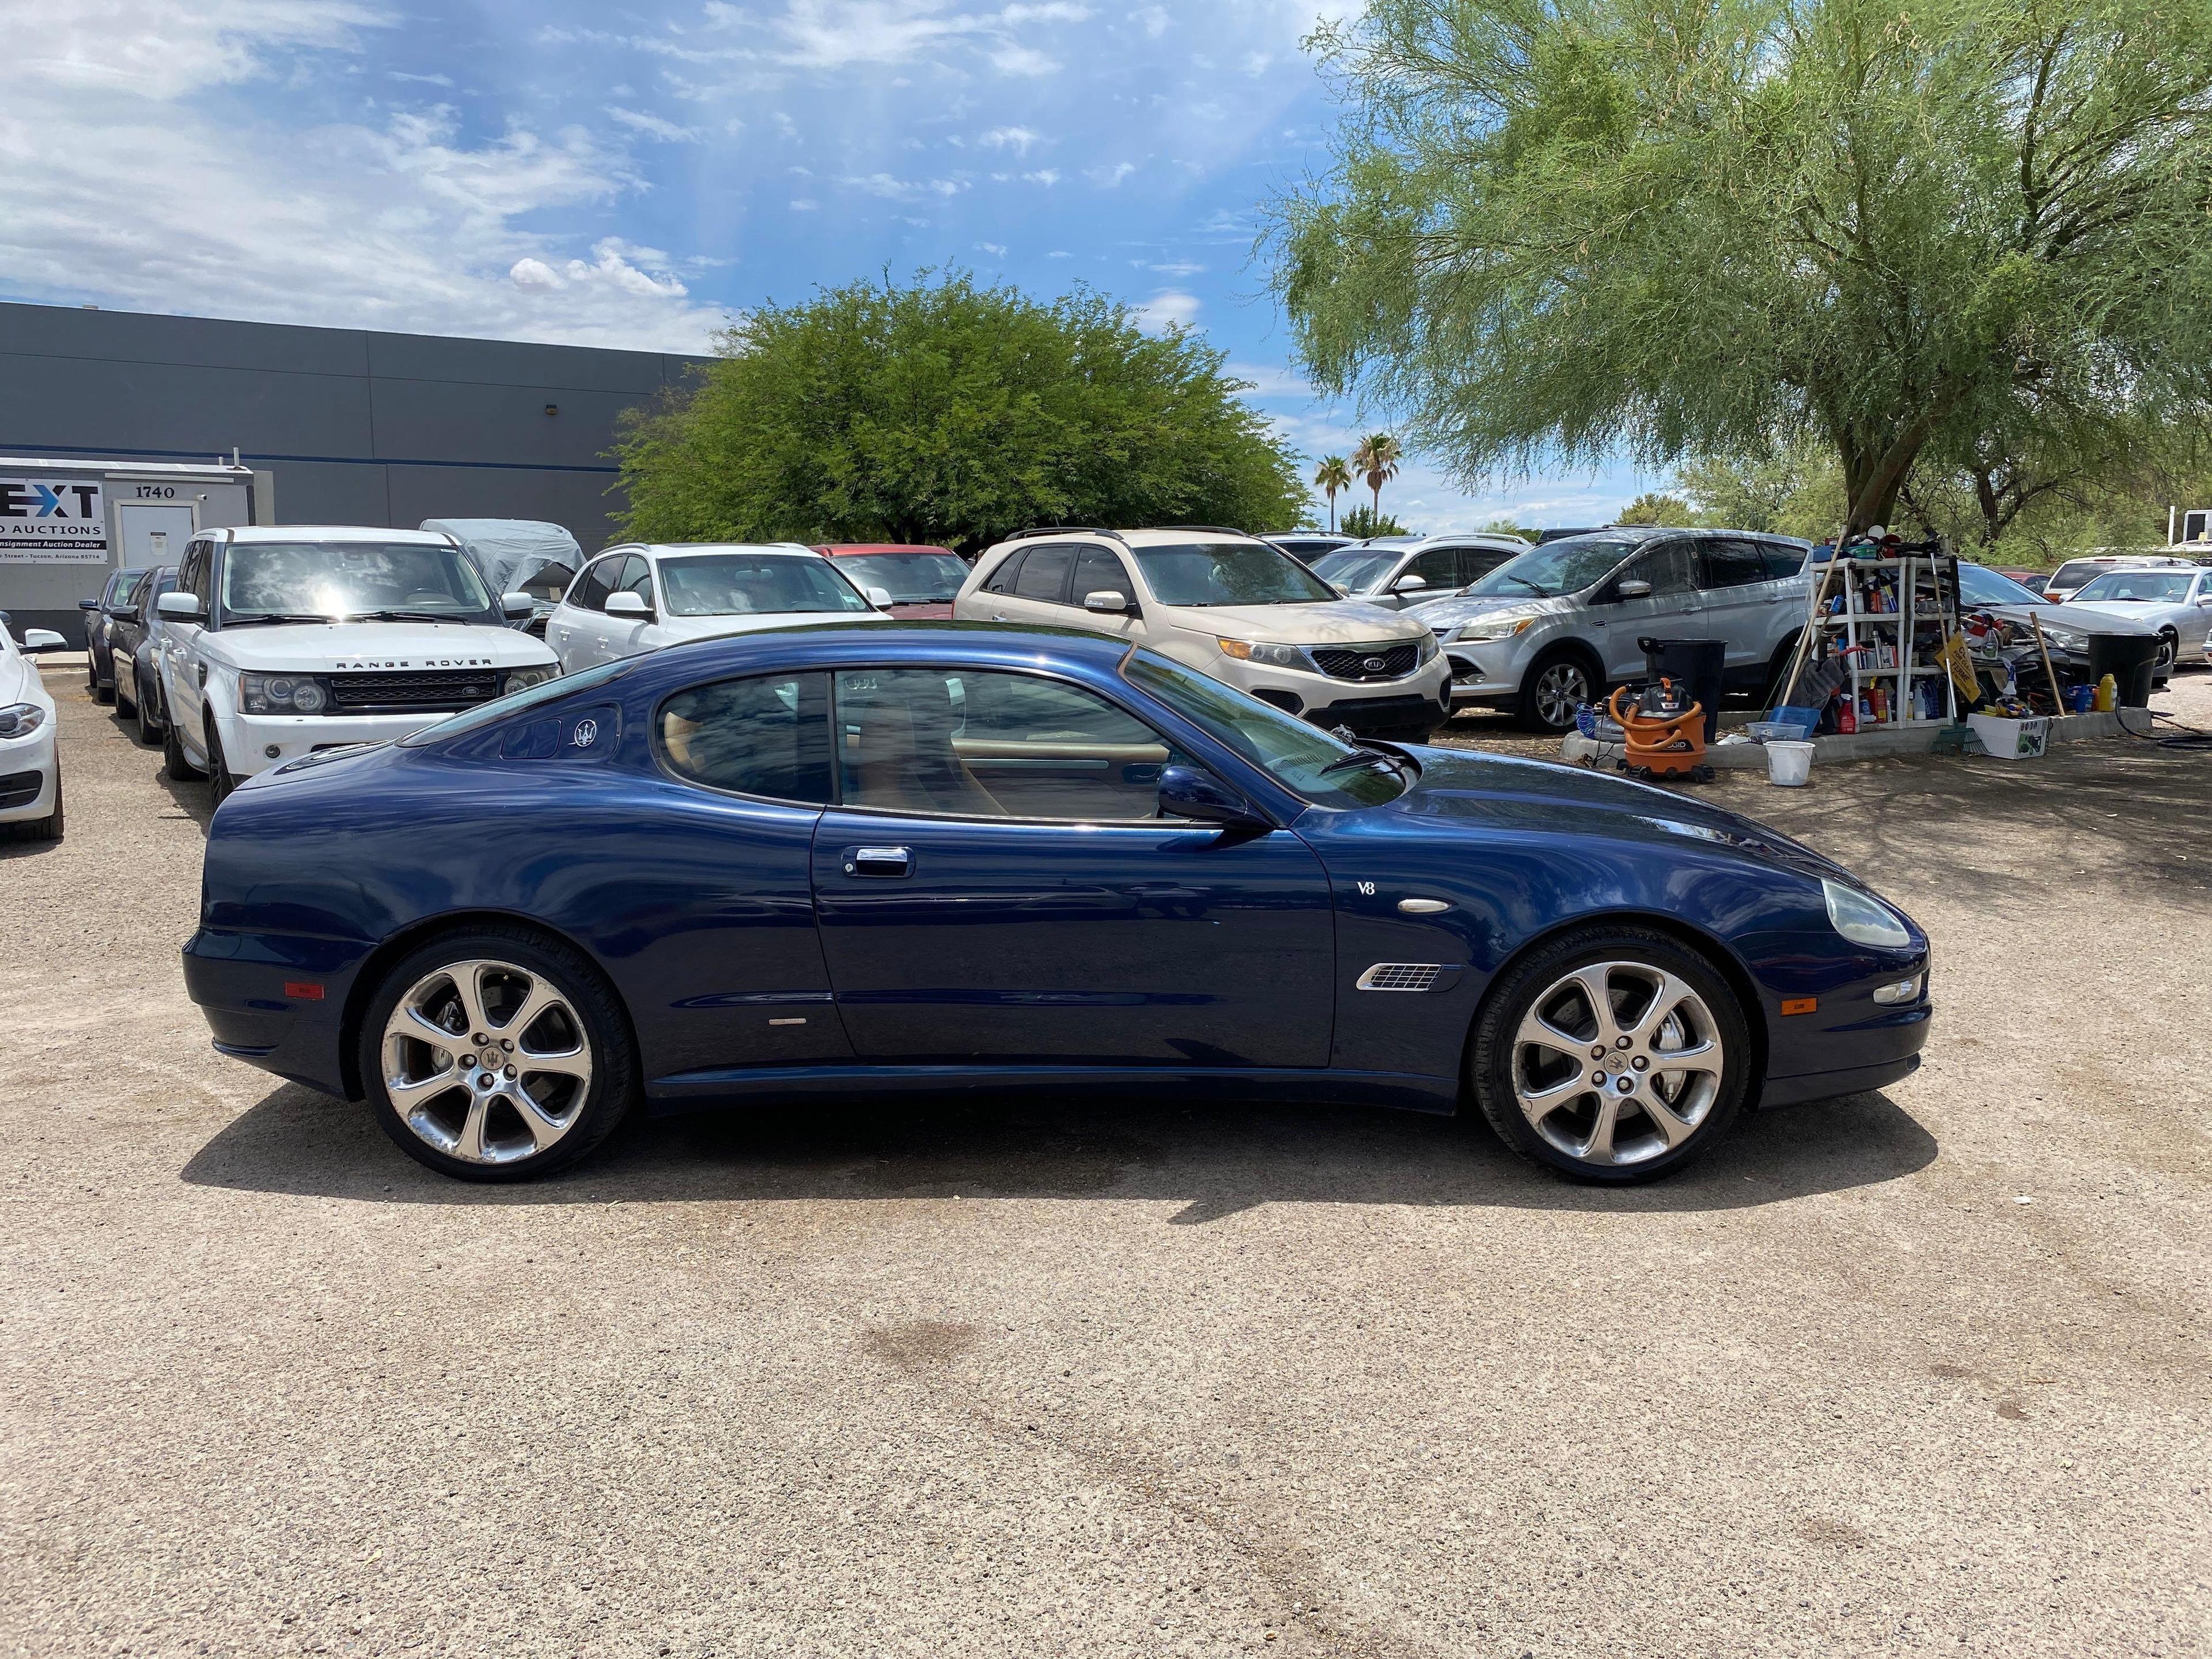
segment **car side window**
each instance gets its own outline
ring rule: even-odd
[[[1519,550],[1485,546],[1471,546],[1459,550],[1460,567],[1459,583],[1463,586],[1479,580],[1518,554]]]
[[[1135,591],[1119,557],[1111,550],[1094,547],[1080,549],[1076,560],[1073,580],[1069,591],[1069,602],[1080,607],[1090,592],[1115,590],[1133,604],[1136,599]]]
[[[1068,580],[1073,565],[1075,549],[1066,546],[1046,546],[1030,550],[1013,590],[1016,597],[1048,603],[1066,604]]]
[[[833,793],[826,675],[810,673],[732,679],[696,686],[674,694],[661,704],[654,722],[658,750],[669,770],[685,781],[724,791],[812,805],[827,804]]]
[[[653,604],[653,584],[649,562],[641,555],[631,554],[623,560],[615,576],[611,591],[634,593],[650,608]]]
[[[890,668],[842,671],[835,676],[835,724],[841,800],[848,806],[898,812],[989,818],[1076,821],[1133,821],[1158,817],[1158,781],[1164,766],[1184,757],[1148,725],[1092,690],[1036,675],[957,668]]]
[[[1446,589],[1465,585],[1458,580],[1460,549],[1446,547],[1426,550],[1416,557],[1403,574],[1419,576],[1429,589]]]
[[[982,591],[994,593],[1008,594],[1014,592],[1021,568],[1031,550],[1018,550],[1000,562],[984,585]]]
[[[199,600],[204,617],[212,617],[214,589],[213,574],[214,548],[210,543],[193,544],[187,562],[187,570],[180,579],[179,586]]]
[[[1765,566],[1768,580],[1782,580],[1796,577],[1804,571],[1808,556],[1806,550],[1783,543],[1763,542],[1757,544]]]
[[[567,602],[574,607],[602,611],[611,586],[611,579],[620,561],[618,557],[605,557],[587,565],[568,597]]]
[[[1710,538],[1699,544],[1704,573],[1702,585],[1709,590],[1754,585],[1769,580],[1765,558],[1756,544],[1732,538]]]
[[[1685,592],[1693,586],[1693,561],[1691,543],[1682,540],[1666,542],[1641,554],[1623,574],[1623,580],[1641,580],[1650,584],[1652,597],[1661,597]]]

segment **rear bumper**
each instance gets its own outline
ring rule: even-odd
[[[368,946],[343,941],[224,933],[204,928],[186,944],[181,956],[187,993],[201,1008],[217,1051],[328,1095],[351,1097],[343,1057],[343,1023],[349,996]]]

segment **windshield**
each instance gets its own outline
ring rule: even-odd
[[[2090,602],[2098,600],[2157,603],[2179,603],[2186,599],[2195,574],[2189,572],[2117,571],[2101,575],[2082,586],[2072,597],[2074,602]]]
[[[399,747],[419,747],[441,739],[460,736],[504,717],[570,694],[595,689],[637,665],[641,658],[618,659],[573,674],[560,675],[536,685],[473,707],[450,718],[398,739]]]
[[[861,588],[880,587],[889,591],[894,604],[949,602],[956,597],[968,574],[968,566],[950,552],[931,552],[843,556],[836,560],[837,568]]]
[[[1586,537],[1559,539],[1510,558],[1462,590],[1468,596],[1532,597],[1577,592],[1595,585],[1638,549],[1642,540],[1607,537]]]
[[[1319,728],[1219,682],[1150,651],[1136,650],[1122,664],[1123,675],[1307,800],[1323,806],[1346,808],[1376,805],[1397,798],[1409,787],[1413,771],[1381,763],[1324,771],[1356,750]]]
[[[1363,592],[1382,580],[1403,556],[1398,552],[1377,553],[1351,549],[1332,553],[1315,562],[1312,568],[1327,580],[1350,592]]]
[[[1993,570],[1961,560],[1958,567],[1960,596],[1966,604],[1975,605],[2045,605],[2044,595],[2033,592]]]
[[[659,566],[662,606],[668,614],[688,617],[823,612],[868,612],[872,608],[853,583],[844,579],[825,556],[727,552],[662,557]]]
[[[351,541],[320,543],[249,542],[231,545],[224,557],[222,603],[228,620],[262,616],[299,616],[340,619],[381,611],[402,611],[439,619],[480,620],[492,604],[474,566],[457,548],[433,544],[380,544]]]
[[[1273,546],[1252,541],[1159,545],[1131,550],[1153,595],[1164,605],[1196,607],[1331,602],[1339,599],[1336,592],[1292,558]]]

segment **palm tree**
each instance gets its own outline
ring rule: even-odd
[[[1351,488],[1353,481],[1353,474],[1346,459],[1339,454],[1323,457],[1317,468],[1313,479],[1315,485],[1325,492],[1329,503],[1329,528],[1332,533],[1336,530],[1335,499],[1338,494]]]
[[[1398,440],[1386,433],[1376,433],[1364,438],[1352,457],[1352,465],[1362,473],[1373,493],[1375,515],[1380,518],[1380,491],[1383,483],[1398,474],[1402,452]]]

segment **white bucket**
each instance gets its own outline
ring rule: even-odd
[[[1783,787],[1804,787],[1808,782],[1814,747],[1811,741],[1769,739],[1764,746],[1767,754],[1770,784]]]

